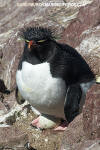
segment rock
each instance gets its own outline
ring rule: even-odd
[[[100,64],[100,37],[99,39],[100,33],[100,25],[97,26],[93,28],[91,28],[82,33],[82,35],[81,35],[83,39],[80,44],[80,45],[75,48],[83,55],[83,56],[92,69],[96,75],[100,76],[100,66],[99,68]]]
[[[3,103],[0,101],[0,116],[5,115],[3,114],[7,113],[7,111]]]
[[[83,111],[83,125],[84,131],[86,135],[88,138],[94,140],[92,139],[100,138],[100,84],[95,84],[88,92],[86,99],[85,105]]]
[[[16,0],[12,1],[10,0],[6,1],[2,0],[0,2],[0,101],[0,126],[8,120],[9,124],[14,124],[15,120],[12,119],[17,112],[19,117],[21,112],[23,118],[27,116],[27,111],[22,110],[25,105],[17,105],[15,98],[15,87],[16,89],[15,75],[19,60],[23,50],[24,42],[18,39],[18,34],[21,28],[28,26],[42,26],[49,27],[54,29],[57,37],[60,37],[59,41],[64,42],[72,46],[77,49],[86,60],[96,75],[100,76],[100,33],[100,0],[83,0],[67,0],[54,0],[57,2],[65,3],[68,5],[66,6],[55,7],[35,6],[20,6],[20,4],[24,3],[23,0],[18,1]],[[63,142],[62,147],[66,149],[70,149],[73,150],[77,149],[81,147],[89,147],[95,143],[95,138],[100,138],[99,135],[99,115],[98,117],[99,111],[98,107],[99,102],[97,98],[98,93],[94,92],[95,89],[99,90],[96,85],[89,91],[94,90],[88,94],[90,94],[91,100],[88,96],[83,112],[84,119],[82,116],[82,114],[76,117],[73,121],[68,127],[64,134]],[[54,147],[58,148],[57,139],[55,143],[55,137],[53,137],[53,142],[49,143]],[[36,147],[40,148],[47,149],[47,147],[43,148],[42,144],[43,140],[42,138],[40,145],[35,140]],[[43,2],[42,0],[25,0],[26,3]],[[11,132],[9,128],[5,128],[7,132],[12,133],[11,136],[15,135],[15,131]],[[53,0],[47,0],[44,2],[54,2]],[[52,137],[50,134],[50,141],[52,141]],[[3,128],[2,135],[5,134]],[[5,92],[10,91],[9,95]],[[88,141],[91,144],[87,146]],[[87,117],[90,117],[88,121]],[[48,150],[51,150],[49,146]],[[93,112],[91,111],[93,107]],[[91,143],[89,141],[92,139]],[[9,140],[9,136],[7,140]],[[88,103],[90,106],[89,108]]]
[[[71,150],[75,150],[75,149],[79,150],[83,150],[83,149],[91,147],[91,150],[93,146],[94,148],[93,150],[97,149],[95,147],[95,146],[100,148],[100,144],[99,146],[100,140],[99,141],[100,137],[100,85],[98,84],[94,84],[88,92],[86,97],[86,101],[83,109],[83,113],[75,118],[69,125],[67,129],[64,134],[64,136],[62,142],[62,150],[66,149]]]
[[[78,150],[79,145],[83,143],[81,142],[83,142],[85,137],[84,138],[83,123],[83,119],[82,121],[83,115],[82,114],[78,116],[69,124],[69,125],[65,132],[64,133],[64,137],[63,135],[61,150],[65,150],[63,149],[68,150],[73,150],[77,149]]]
[[[31,146],[29,142],[28,141],[25,145],[25,148],[28,150],[37,150],[35,149]]]
[[[62,35],[62,42],[65,42],[77,49],[85,59],[90,66],[94,72],[95,74],[100,76],[100,41],[100,25],[99,21],[100,21],[99,17],[100,11],[99,6],[100,8],[100,1],[98,0],[94,0],[93,3],[90,4],[80,8],[79,12],[77,16],[77,18],[75,18],[63,32]]]
[[[16,103],[17,104],[15,100],[14,92],[10,93],[10,95],[3,95],[1,92],[1,99],[0,104],[1,102],[0,109],[0,113],[1,111],[0,116],[0,122],[2,122],[5,117],[9,112],[10,114],[10,110],[11,112],[13,107]]]
[[[7,94],[11,94],[10,93],[9,89],[8,91],[7,88],[4,83],[4,81],[0,79],[0,92]]]
[[[9,125],[13,125],[16,121],[16,114],[14,113],[13,115],[6,118],[6,123]]]
[[[99,17],[100,11],[99,7],[100,5],[100,1],[98,0],[94,0],[93,3],[90,4],[80,8],[79,13],[78,12],[77,18],[75,18],[65,30],[64,30],[62,38],[63,38],[63,42],[65,42],[74,47],[75,47],[80,44],[81,40],[82,42],[82,37],[81,37],[83,32],[90,28],[92,28],[98,25],[99,25],[100,18]]]
[[[1,49],[0,51],[0,59],[2,59],[3,55],[3,53]]]
[[[14,106],[10,107],[12,106],[10,105],[13,105],[13,102],[11,103],[10,104],[5,102],[6,103],[2,102],[4,103],[1,102],[0,111],[0,127],[9,125],[13,125],[16,121],[17,120],[21,119],[21,118],[25,119],[23,118],[27,118],[28,112],[29,114],[31,110],[31,106],[30,108],[28,103],[27,102],[27,101],[22,105],[17,104],[17,103],[15,100]],[[9,98],[8,99],[9,101]],[[11,110],[10,108],[11,107]]]
[[[28,142],[28,138],[27,134],[21,131],[17,128],[11,127],[6,127],[4,128],[0,128],[0,148],[4,148],[2,150],[9,148],[8,149],[10,148],[11,149],[21,150],[25,150],[24,145]]]
[[[91,150],[99,150],[100,148],[100,140],[89,140],[85,142],[81,145],[80,150],[88,150],[86,149]]]

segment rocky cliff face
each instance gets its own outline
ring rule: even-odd
[[[75,119],[68,127],[69,128],[65,131],[64,136],[62,142],[62,149],[75,150],[75,149],[80,150],[88,150],[86,149],[95,150],[99,150],[100,148],[100,85],[96,85],[96,84],[92,86],[92,88],[88,91],[85,104],[83,109],[83,113],[77,117]]]
[[[62,6],[58,7],[58,6],[53,7],[49,6],[32,6],[33,3],[40,3],[44,1],[38,0],[25,0],[23,5],[23,0],[17,1],[18,0],[12,1],[11,0],[5,1],[1,0],[0,3],[0,123],[1,129],[5,130],[5,126],[9,124],[14,124],[18,119],[18,115],[21,114],[22,118],[27,117],[26,112],[30,112],[25,108],[23,111],[22,109],[26,104],[20,106],[16,103],[15,96],[15,89],[16,85],[15,80],[15,75],[19,59],[23,50],[23,45],[24,45],[23,41],[20,41],[18,37],[18,33],[21,28],[27,26],[44,26],[49,27],[54,29],[58,37],[60,37],[59,41],[64,42],[72,46],[77,49],[86,60],[91,67],[95,74],[100,76],[100,0],[83,0],[66,0],[56,0],[55,2],[61,3],[65,3],[67,6]],[[100,111],[99,98],[100,89],[99,85],[94,85],[92,89],[88,93],[85,106],[84,105],[83,115],[78,116],[71,124],[68,128],[64,135],[63,141],[62,148],[66,147],[66,149],[70,148],[79,147],[79,149],[85,148],[90,146],[95,143],[94,139],[100,139],[99,127],[100,121],[99,115]],[[48,144],[49,138],[51,139],[51,143],[49,142],[49,149],[57,149],[59,146],[59,144],[51,148],[50,144],[53,145],[55,143],[56,137],[52,135],[52,139],[46,135],[48,139],[46,143],[43,148],[43,140],[46,138],[41,136],[43,135],[39,133],[42,145],[42,149],[46,149]],[[7,131],[12,130],[12,135],[16,135],[13,126],[7,127]],[[57,134],[60,138],[59,141],[62,138],[63,134]],[[41,149],[41,144],[39,148],[38,143],[35,148]],[[45,3],[52,2],[52,0],[50,1],[46,0]],[[85,144],[90,140],[89,145]],[[20,142],[20,138],[17,135],[17,137]],[[8,137],[6,139],[11,142]],[[74,137],[72,136],[74,131]],[[0,139],[0,145],[2,142]],[[7,144],[3,144],[4,147]],[[98,147],[98,143],[96,140],[97,145]],[[35,132],[32,130],[33,134]],[[36,139],[31,136],[31,138]],[[32,143],[34,144],[33,139]],[[3,132],[1,135],[3,136]]]

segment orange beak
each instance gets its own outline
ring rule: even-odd
[[[33,43],[32,39],[31,41],[29,41],[28,46],[29,50],[30,48]]]

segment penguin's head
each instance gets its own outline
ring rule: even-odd
[[[25,49],[28,53],[29,54],[32,56],[33,55],[37,57],[40,61],[41,62],[47,61],[47,60],[51,58],[54,53],[56,44],[55,45],[56,41],[55,42],[54,38],[52,31],[49,28],[37,27],[29,27],[27,28],[22,30],[20,35],[25,41]]]

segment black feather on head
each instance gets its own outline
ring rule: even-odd
[[[21,31],[19,35],[20,37],[26,40],[30,40],[29,41],[33,40],[37,41],[38,40],[42,40],[46,39],[44,40],[53,39],[54,38],[53,33],[54,32],[50,30],[52,29],[40,27],[26,27],[28,28],[21,29]]]

